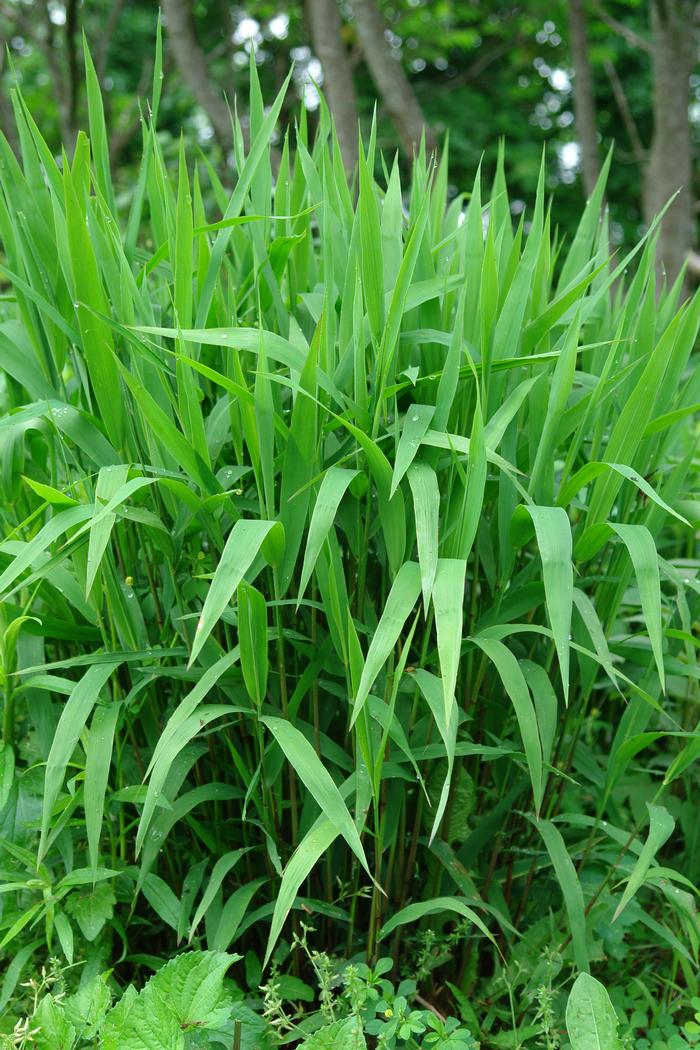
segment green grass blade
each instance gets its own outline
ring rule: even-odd
[[[391,482],[390,497],[394,495],[397,488],[415,458],[422,440],[429,428],[435,412],[435,407],[431,405],[413,404],[408,410],[405,416],[401,435],[396,453]]]
[[[282,534],[282,527],[279,522],[246,520],[241,519],[235,523],[229,535],[209,588],[198,623],[188,667],[194,663],[208,637],[235,593],[238,586],[253,563],[273,530]]]
[[[580,973],[588,973],[590,968],[586,936],[586,919],[583,892],[573,863],[561,833],[554,824],[546,820],[535,820],[534,824],[541,836],[551,860],[563,896],[564,904],[568,918],[576,965]]]
[[[385,923],[380,932],[380,940],[384,939],[399,926],[409,923],[417,923],[423,916],[449,912],[460,916],[474,926],[495,945],[495,940],[485,924],[470,905],[475,902],[463,900],[457,897],[441,897],[432,900],[428,900],[409,905],[394,915]]]
[[[572,539],[568,516],[562,508],[524,505],[517,509],[513,517],[511,534],[516,543],[523,524],[523,519],[532,519],[542,563],[546,603],[559,661],[564,697],[568,702],[569,684],[569,643],[571,628],[573,593]]]
[[[663,692],[665,689],[665,678],[663,648],[663,628],[658,557],[655,543],[651,534],[646,526],[634,524],[612,524],[611,528],[620,538],[627,548],[635,571],[644,619]]]
[[[317,822],[300,842],[285,868],[280,888],[276,897],[273,915],[264,958],[263,967],[267,966],[271,955],[278,940],[287,917],[295,901],[300,887],[318,861],[327,851],[340,834],[340,829],[332,820],[322,819]]]
[[[533,793],[536,813],[538,813],[542,802],[543,784],[542,748],[537,723],[537,718],[527,684],[516,658],[501,641],[474,635],[472,640],[488,657],[495,666],[513,706],[523,742]]]
[[[433,591],[433,603],[436,624],[438,653],[443,686],[445,724],[449,719],[449,714],[455,702],[455,693],[461,653],[463,617],[467,562],[463,559],[446,559],[442,558],[438,560]]]
[[[331,466],[326,472],[321,483],[309,526],[308,534],[302,567],[297,606],[302,599],[307,587],[323,544],[336,516],[341,501],[352,481],[360,472],[335,466]]]
[[[265,715],[261,720],[271,732],[282,750],[286,758],[319,807],[346,841],[364,869],[369,874],[368,864],[358,831],[339,790],[332,778],[321,762],[312,746],[301,732],[285,720]]]
[[[649,829],[646,841],[630,875],[621,898],[613,916],[613,922],[617,919],[635,895],[643,883],[650,867],[658,851],[670,837],[673,832],[675,825],[674,819],[665,807],[646,803],[649,816]]]
[[[98,706],[92,718],[86,752],[84,795],[85,820],[90,864],[94,882],[96,877],[99,851],[100,834],[102,829],[106,791],[108,783],[116,725],[120,711],[120,705],[114,702],[109,705]]]
[[[111,511],[93,519],[90,525],[85,590],[86,598],[90,595],[102,559],[106,550],[117,515]],[[111,500],[127,480],[129,465],[103,467],[99,472],[95,495],[95,506],[101,509]]]
[[[248,693],[259,710],[266,695],[269,668],[267,605],[263,594],[251,585],[242,580],[238,587],[238,631],[241,668]]]
[[[414,562],[407,562],[399,570],[390,591],[379,622],[371,640],[352,710],[351,727],[355,724],[360,714],[375,681],[397,641],[406,621],[413,610],[421,590],[421,574],[419,565]]]
[[[437,475],[431,466],[422,462],[414,462],[408,470],[408,481],[412,492],[418,554],[421,576],[423,603],[426,614],[432,592],[438,564],[440,496]]]
[[[63,782],[67,767],[89,716],[98,699],[100,692],[121,661],[116,660],[111,662],[89,668],[74,687],[60,717],[47,761],[44,782],[40,839],[37,859],[42,860],[46,853],[54,806]]]

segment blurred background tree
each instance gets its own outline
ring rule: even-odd
[[[700,257],[694,253],[700,192],[697,163],[700,146],[699,4],[692,0],[596,0],[501,2],[490,0],[305,0],[301,3],[269,0],[162,0],[167,72],[160,117],[164,146],[174,151],[181,132],[198,142],[203,154],[225,174],[232,166],[229,108],[245,104],[251,50],[269,98],[294,64],[293,82],[286,117],[293,117],[297,95],[315,120],[321,86],[336,117],[341,149],[350,175],[357,159],[357,121],[367,128],[376,104],[380,146],[389,154],[398,149],[406,159],[423,132],[429,147],[442,144],[449,133],[451,193],[468,189],[480,160],[487,179],[494,167],[499,139],[505,138],[512,213],[517,218],[532,197],[544,145],[550,187],[558,193],[557,217],[564,235],[569,235],[584,192],[589,193],[605,153],[614,144],[615,161],[608,187],[613,244],[635,239],[654,214],[675,194],[661,231],[661,254],[668,276],[674,279],[687,258],[691,277],[700,274]],[[148,92],[158,11],[155,0],[0,0],[3,55],[0,124],[12,143],[11,88],[17,80],[57,153],[63,141],[67,149],[84,121],[81,33],[87,36],[107,100],[113,159],[119,161],[123,193],[129,195],[140,132],[140,109]]]

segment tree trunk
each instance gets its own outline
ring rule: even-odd
[[[385,34],[387,27],[376,0],[351,0],[351,6],[354,13],[360,45],[369,70],[378,92],[396,128],[403,147],[409,156],[425,132],[427,146],[433,149],[436,145],[434,136],[426,122],[420,106],[401,64],[395,59]]]
[[[53,87],[57,103],[59,129],[62,141],[68,155],[72,156],[77,134],[78,73],[75,36],[77,27],[77,4],[72,0],[66,6],[66,17],[63,39],[58,38],[57,28],[51,20],[48,0],[41,0],[40,7],[42,17],[41,23],[35,11],[27,25],[27,33],[37,30],[35,39],[43,53],[53,82]],[[64,50],[66,59],[65,65],[62,61]]]
[[[5,81],[6,63],[8,41],[0,39],[0,130],[4,135],[14,153],[19,156],[20,152],[18,135],[12,106]]]
[[[574,74],[574,105],[576,130],[581,150],[581,164],[583,183],[587,197],[591,196],[600,171],[596,111],[592,69],[589,57],[584,0],[569,0],[570,43]]]
[[[358,159],[358,109],[351,62],[342,37],[342,21],[337,0],[306,0],[306,11],[314,51],[322,65],[324,93],[334,119],[344,166],[350,179],[356,167]]]
[[[644,219],[648,224],[674,194],[678,194],[664,216],[659,239],[659,257],[662,270],[670,283],[677,277],[693,243],[692,152],[689,116],[689,78],[693,64],[692,9],[687,0],[652,0],[653,60],[653,103],[654,131],[644,182]]]
[[[232,128],[229,110],[221,92],[209,74],[207,57],[197,41],[191,13],[191,5],[189,0],[162,0],[163,11],[165,15],[168,35],[178,69],[189,88],[195,100],[207,115],[222,146],[230,147],[232,143]]]

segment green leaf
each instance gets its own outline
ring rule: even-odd
[[[157,768],[162,767],[166,772],[170,770],[182,744],[178,745],[177,738],[182,728],[190,719],[208,693],[216,684],[222,675],[236,663],[239,657],[239,651],[237,647],[207,668],[193,688],[187,693],[171,716],[156,744],[145,775],[152,775]],[[145,806],[140,823],[136,846],[138,851],[145,835],[148,825],[146,817],[147,806]]]
[[[257,891],[268,879],[260,878],[241,886],[231,895],[223,906],[211,947],[220,951],[225,951],[233,941],[254,895]]]
[[[243,848],[226,853],[216,861],[210,879],[190,925],[189,938],[190,943],[197,927],[211,906],[225,878],[233,869],[241,858],[247,853],[247,849]]]
[[[408,479],[413,498],[415,525],[424,609],[427,611],[438,566],[440,496],[437,475],[430,465],[420,462],[414,462],[408,470]]]
[[[277,942],[287,917],[295,901],[300,887],[320,858],[330,847],[340,833],[340,829],[332,820],[323,818],[315,823],[299,844],[286,865],[279,890],[277,894],[265,955],[264,964],[266,966]]]
[[[223,993],[223,983],[227,970],[239,957],[220,952],[188,952],[177,956],[162,966],[138,995],[131,987],[108,1016],[101,1032],[102,1050],[185,1050],[185,1032],[220,1028],[231,1015],[231,1003]]]
[[[661,684],[661,690],[665,691],[665,676],[663,650],[663,627],[658,556],[654,540],[646,525],[612,523],[611,527],[624,543],[627,549],[635,571],[644,619]]]
[[[558,728],[558,703],[557,696],[549,676],[544,667],[531,661],[521,661],[521,666],[531,694],[535,708],[542,747],[544,763],[550,762]]]
[[[304,595],[324,541],[334,520],[341,501],[348,487],[360,471],[331,466],[326,472],[321,483],[311,519],[303,562],[299,590],[297,605]]]
[[[97,975],[80,987],[77,992],[64,1000],[64,1007],[67,1019],[71,1022],[80,1033],[83,1039],[90,1039],[94,1036],[106,1013],[111,1003],[111,995],[105,976]]]
[[[259,709],[265,699],[269,669],[267,605],[263,594],[251,585],[242,581],[238,588],[238,631],[241,668],[248,693]]]
[[[301,732],[285,720],[268,716],[261,718],[261,722],[271,731],[287,759],[319,807],[342,835],[365,869],[369,874],[369,868],[356,826],[335,783],[315,752],[312,746]]]
[[[184,328],[190,327],[192,318],[193,221],[191,196],[185,151],[184,136],[180,137],[175,233],[174,244],[171,250],[174,272],[174,307],[178,325]]]
[[[61,911],[57,911],[54,918],[54,924],[59,941],[64,954],[69,965],[73,965],[74,955],[74,939],[72,926],[67,916]]]
[[[431,405],[415,404],[409,407],[404,418],[404,423],[396,454],[391,483],[390,496],[393,496],[399,484],[413,462],[418,451],[422,440],[429,428],[435,413],[435,407]]]
[[[85,66],[85,75],[90,137],[98,187],[111,212],[115,215],[116,209],[110,171],[109,144],[105,122],[104,111],[99,81],[90,52],[86,36],[83,33],[83,58]]]
[[[269,148],[270,141],[282,107],[293,72],[291,68],[277,95],[274,102],[267,112],[251,145],[250,150],[239,170],[235,188],[224,213],[223,220],[230,220],[240,215],[243,210],[251,185],[265,153]],[[196,323],[199,328],[205,326],[216,288],[217,279],[225,258],[232,231],[232,228],[223,228],[219,231],[213,247],[201,290],[196,316]]]
[[[568,516],[561,507],[539,507],[532,505],[522,505],[514,512],[511,533],[516,542],[522,530],[522,519],[529,516],[533,524],[541,557],[547,609],[557,651],[565,701],[568,700],[569,684],[569,661],[573,592],[572,540]]]
[[[91,724],[86,753],[84,796],[85,822],[90,862],[93,873],[97,871],[99,843],[104,811],[104,804],[110,769],[115,731],[120,709],[118,702],[107,705],[99,705],[95,711]]]
[[[167,745],[152,768],[136,837],[136,850],[138,854],[142,848],[147,831],[152,821],[161,796],[162,790],[176,758],[183,752],[187,745],[213,721],[231,714],[249,713],[249,709],[233,705],[212,704],[199,706],[196,712],[181,721],[177,716],[183,705],[188,702],[187,697],[166,727]],[[169,731],[177,718],[177,726]],[[165,732],[159,742],[165,737]]]
[[[108,920],[112,918],[116,901],[115,895],[111,886],[103,882],[98,884],[91,889],[72,893],[67,900],[65,908],[68,913],[77,923],[86,940],[93,941],[97,938]]]
[[[100,1032],[101,1050],[185,1050],[185,1035],[174,1013],[160,996],[139,994],[130,986],[119,1002],[108,1015]]]
[[[62,1004],[56,1002],[51,995],[46,995],[39,1004],[33,1018],[36,1033],[33,1044],[42,1050],[71,1050],[76,1044],[77,1032],[66,1016],[65,1010]]]
[[[314,475],[316,455],[317,433],[317,407],[315,399],[317,391],[317,360],[319,344],[326,325],[325,314],[315,335],[300,378],[300,383],[292,411],[286,450],[282,466],[280,499],[281,503],[280,520],[284,529],[286,548],[278,575],[280,593],[285,594],[295,567],[306,521],[310,495],[309,483]]]
[[[547,820],[535,820],[534,823],[544,842],[550,857],[563,897],[568,919],[576,963],[581,974],[590,972],[586,935],[586,919],[583,892],[572,860],[561,833],[555,825]]]
[[[8,802],[14,781],[15,761],[14,749],[7,742],[0,742],[0,813],[4,809]]]
[[[65,776],[66,769],[85,725],[103,687],[121,661],[118,660],[91,667],[74,687],[59,720],[46,764],[40,840],[38,854],[40,861],[48,849],[47,843],[53,809]]]
[[[445,722],[449,722],[449,713],[455,702],[455,693],[461,653],[464,599],[467,562],[463,559],[439,559],[433,589],[433,603],[435,614],[438,653],[444,693]]]
[[[613,916],[613,922],[617,919],[635,895],[644,882],[648,871],[658,851],[670,837],[673,832],[675,825],[674,819],[665,807],[646,803],[649,816],[649,829],[646,841],[630,875],[619,903]]]
[[[627,548],[636,576],[643,615],[661,685],[665,689],[665,675],[663,651],[663,629],[658,555],[653,537],[646,525],[623,523],[599,522],[586,529],[578,542],[574,553],[583,560],[587,560],[595,555],[613,534],[617,534]]]
[[[429,214],[430,197],[426,194],[422,202],[408,238],[396,282],[391,293],[379,354],[377,360],[377,369],[380,376],[380,388],[383,395],[387,382],[393,382],[395,368],[396,350],[403,318],[406,311],[415,271],[419,257]],[[377,413],[380,409],[380,402],[377,403]]]
[[[662,499],[656,490],[634,468],[621,464],[596,461],[587,463],[576,472],[561,489],[557,497],[557,504],[564,507],[568,505],[576,494],[583,488],[600,475],[611,471],[617,473],[634,484],[645,496],[669,514],[675,517],[685,525],[689,524],[687,520]]]
[[[361,149],[359,163],[359,200],[358,213],[360,233],[362,279],[363,292],[369,320],[371,336],[377,346],[380,343],[384,321],[384,300],[383,271],[381,255],[381,234],[379,214],[374,185],[363,151]]]
[[[110,441],[118,449],[122,444],[125,426],[124,400],[120,393],[119,372],[116,361],[111,327],[102,319],[110,313],[100,275],[83,203],[79,199],[68,165],[64,169],[64,187],[66,216],[67,244],[72,272],[82,348],[95,397]],[[76,156],[80,152],[76,145]]]
[[[116,519],[116,513],[110,512],[100,516],[97,521],[93,520],[89,533],[89,537],[85,592],[87,597],[90,593],[101,561],[108,544],[113,525]],[[101,509],[107,504],[126,481],[129,469],[128,465],[117,465],[100,468],[95,494],[95,504],[96,510]]]
[[[206,461],[205,463],[189,440],[175,424],[170,416],[151,395],[139,379],[122,366],[120,370],[123,378],[139,408],[143,417],[148,421],[149,429],[161,445],[189,477],[197,482],[206,494],[211,494],[221,490]],[[177,332],[173,333],[184,337],[184,333]]]
[[[173,891],[164,880],[152,873],[148,873],[142,881],[142,891],[146,899],[161,920],[173,930],[177,930],[179,917],[179,901]]]
[[[464,487],[462,504],[458,519],[457,527],[451,546],[454,556],[465,560],[469,557],[482,514],[486,480],[488,452],[485,445],[482,410],[478,399],[473,416],[471,435],[469,442],[468,461],[466,480]]]
[[[92,505],[79,505],[60,512],[51,518],[30,541],[24,544],[20,552],[16,553],[5,570],[0,576],[0,595],[7,594],[10,588],[17,578],[57,539],[65,533],[68,529],[89,519],[94,513]]]
[[[447,769],[432,824],[430,843],[432,844],[447,807],[456,752],[457,732],[459,710],[456,701],[447,712],[444,701],[444,690],[440,679],[421,668],[417,668],[414,673],[416,681],[429,706],[430,710],[443,742],[447,759]]]
[[[542,751],[535,710],[527,684],[517,660],[507,647],[500,641],[479,635],[471,639],[482,650],[495,665],[505,689],[513,705],[522,739],[532,786],[536,812],[538,813],[542,802],[543,783]]]
[[[566,1010],[566,1026],[573,1050],[620,1050],[621,1044],[618,1034],[618,1019],[607,992],[603,985],[587,973],[580,973],[574,983],[568,998]]]
[[[151,978],[143,992],[144,999],[151,1000],[156,997],[166,1004],[175,1016],[181,1028],[186,1029],[197,1027],[215,1028],[220,1024],[224,978],[230,967],[241,957],[219,951],[200,951],[181,954],[170,960]]]
[[[198,623],[188,666],[192,666],[207,639],[226,608],[240,583],[274,530],[281,533],[282,527],[278,522],[241,519],[236,522],[227,539],[223,552],[212,579]]]
[[[649,356],[644,369],[630,395],[626,400],[614,423],[605,451],[604,460],[609,463],[631,463],[643,437],[645,429],[652,417],[657,393],[674,351],[679,347],[679,330],[684,316],[681,310],[666,329]],[[623,479],[613,472],[598,478],[593,487],[589,502],[586,521],[589,526],[607,518]]]
[[[383,926],[379,934],[379,939],[383,940],[399,926],[409,923],[416,923],[425,916],[439,914],[446,912],[464,917],[495,945],[495,940],[486,926],[470,905],[474,902],[457,897],[445,896],[409,905],[393,915]]]
[[[360,1017],[354,1014],[348,1017],[324,1026],[301,1044],[299,1050],[366,1050],[367,1046]]]
[[[421,574],[419,566],[414,562],[406,562],[400,569],[394,581],[380,620],[369,647],[353,706],[350,726],[354,725],[366,701],[374,682],[396,643],[407,619],[413,610],[421,589]]]

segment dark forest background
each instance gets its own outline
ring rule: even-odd
[[[661,231],[661,254],[670,277],[688,260],[690,278],[698,279],[700,260],[694,253],[700,188],[696,162],[700,145],[700,73],[697,66],[700,5],[688,0],[639,0],[503,3],[481,0],[314,0],[292,3],[162,0],[166,69],[160,124],[164,147],[174,155],[182,131],[225,173],[232,161],[230,108],[245,116],[250,51],[254,54],[267,99],[272,97],[294,62],[296,95],[304,99],[311,121],[318,112],[320,86],[333,111],[348,172],[356,165],[358,118],[366,128],[376,105],[382,149],[409,155],[424,132],[429,146],[450,142],[450,178],[455,192],[469,187],[481,157],[487,177],[494,168],[500,138],[507,140],[506,161],[514,215],[522,211],[533,195],[543,146],[547,149],[549,186],[558,193],[557,220],[568,234],[609,148],[614,145],[616,159],[608,185],[614,243],[634,241],[653,215],[677,192]],[[81,36],[84,32],[94,56],[109,110],[112,155],[119,165],[125,195],[133,184],[133,165],[141,149],[139,100],[148,94],[159,9],[154,0],[3,0],[0,11],[4,60],[0,123],[12,141],[11,87],[18,80],[43,132],[57,150],[85,123]]]

